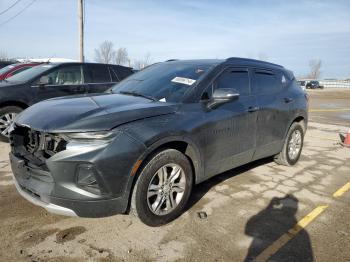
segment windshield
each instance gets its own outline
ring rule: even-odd
[[[30,80],[40,74],[54,67],[54,65],[44,64],[46,65],[39,65],[28,69],[17,74],[6,79],[7,81],[12,82],[25,82]]]
[[[195,83],[201,79],[215,65],[211,64],[205,64],[205,65],[185,63],[175,62],[167,62],[155,64],[136,73],[130,76],[112,88],[112,93],[123,93],[133,95],[131,94],[137,95],[138,94],[146,97],[150,97],[163,102],[181,102],[186,93],[191,90]]]
[[[15,67],[15,65],[9,65],[5,67],[0,69],[0,75],[1,75],[5,73],[11,69]]]

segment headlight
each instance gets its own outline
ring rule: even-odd
[[[117,134],[115,132],[109,131],[103,131],[101,132],[90,132],[72,133],[67,133],[63,134],[68,138],[68,140],[110,140]]]
[[[103,131],[101,132],[89,132],[73,133],[69,133],[61,134],[66,137],[67,144],[66,149],[80,149],[80,150],[85,148],[87,150],[95,149],[99,147],[104,146],[110,142],[116,135],[116,133],[112,131]]]

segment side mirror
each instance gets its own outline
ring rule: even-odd
[[[229,102],[233,100],[238,99],[239,95],[238,91],[236,89],[230,88],[225,88],[221,89],[215,89],[211,100],[210,102],[209,100],[208,107],[213,108],[221,104],[223,104]]]
[[[40,87],[41,86],[42,87],[49,84],[49,77],[47,76],[41,76],[38,83]]]

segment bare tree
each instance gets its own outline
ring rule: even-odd
[[[142,69],[152,64],[152,60],[151,55],[149,52],[141,59],[135,59],[133,65],[135,69]]]
[[[128,62],[129,61],[127,49],[122,47],[118,49],[116,53],[116,58],[115,60],[116,64],[121,65],[126,65]]]
[[[98,47],[100,48],[95,49],[95,60],[98,62],[102,63],[106,63],[108,64],[114,62],[115,60],[116,53],[113,48],[114,48],[113,42],[106,40]]]
[[[321,71],[320,70],[322,65],[322,61],[319,59],[313,59],[315,60],[310,60],[309,64],[310,68],[310,72],[307,77],[311,79],[319,79],[320,75],[321,75]]]

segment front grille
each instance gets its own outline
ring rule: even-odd
[[[62,151],[66,149],[67,141],[62,137],[58,135],[54,134],[41,132],[22,126],[15,126],[14,130],[10,133],[10,141],[12,152],[16,155],[26,159],[30,164],[43,169],[46,170],[45,160],[51,157],[57,153]]]

